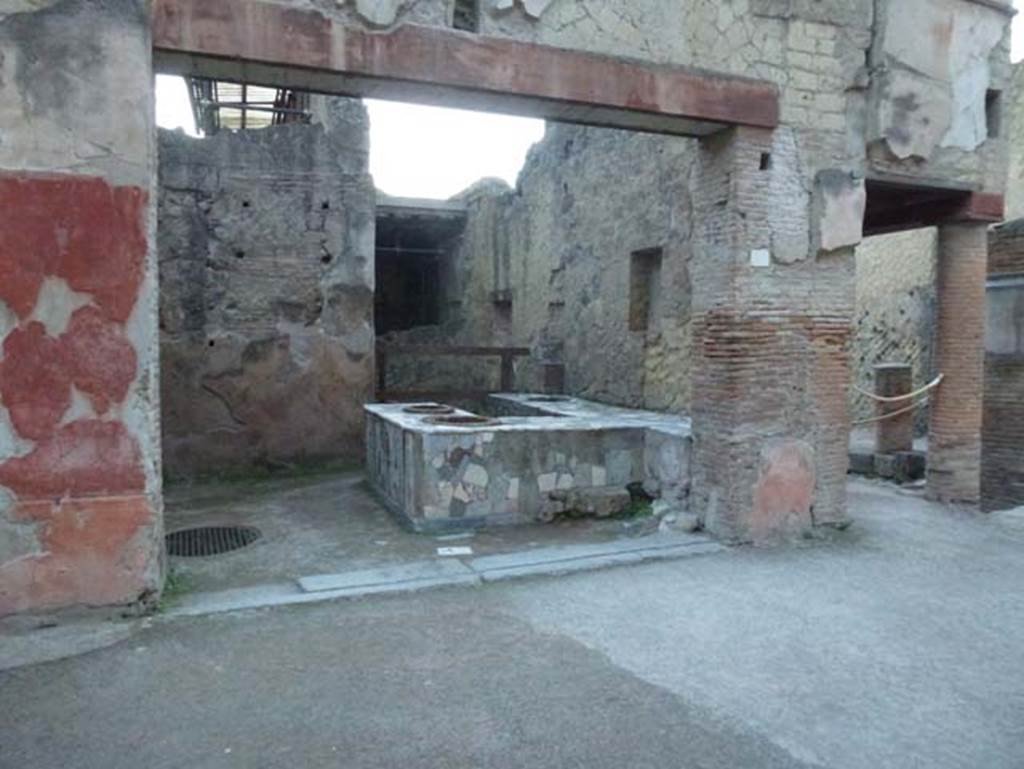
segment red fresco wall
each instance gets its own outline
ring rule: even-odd
[[[6,408],[13,432],[33,447],[26,454],[0,458],[0,485],[15,497],[13,520],[35,524],[40,550],[0,564],[0,615],[26,610],[81,604],[92,605],[129,603],[155,586],[146,582],[158,555],[152,528],[158,517],[145,493],[146,482],[139,442],[122,420],[122,410],[137,374],[138,356],[124,329],[138,299],[146,268],[148,192],[137,187],[116,187],[97,177],[0,173],[0,297],[19,321],[0,343],[0,403]],[[45,278],[62,278],[72,290],[90,298],[90,303],[73,311],[64,333],[51,337],[43,323],[32,319]],[[88,399],[94,412],[85,418],[67,419],[74,387]]]

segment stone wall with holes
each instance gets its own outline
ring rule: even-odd
[[[160,131],[158,225],[163,449],[165,473],[170,478],[223,469],[282,465],[339,458],[359,463],[362,456],[362,405],[373,396],[373,261],[375,193],[367,169],[367,117],[359,101],[319,101],[319,118],[313,125],[286,125],[196,139],[177,133]]]

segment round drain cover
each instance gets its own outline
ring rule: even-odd
[[[244,548],[262,537],[260,530],[254,527],[244,526],[212,526],[179,530],[166,535],[167,550],[170,556],[187,557],[201,557],[217,555]]]

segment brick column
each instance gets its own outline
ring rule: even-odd
[[[98,3],[87,0],[67,0],[59,3],[19,4],[40,9],[0,15],[0,248],[0,614],[80,605],[128,604],[152,599],[160,588],[162,543],[160,488],[155,252],[152,246],[153,114],[149,4],[144,0]]]
[[[879,421],[876,425],[876,452],[881,453],[907,452],[913,450],[914,428],[914,410]],[[892,363],[874,365],[875,383],[875,394],[884,397],[895,397],[905,395],[913,391],[913,373],[910,364]],[[879,417],[906,409],[912,404],[911,400],[895,402],[877,402],[877,413]]]
[[[695,181],[691,270],[694,338],[694,383],[691,409],[694,435],[693,505],[709,530],[724,539],[761,542],[797,533],[817,524],[836,524],[844,521],[849,422],[847,392],[850,375],[848,344],[853,322],[854,264],[852,244],[820,250],[810,185],[795,146],[784,133],[737,129],[703,142]],[[830,188],[832,211],[845,205],[845,194],[858,195],[850,174]],[[856,210],[844,213],[858,231],[862,212]]]
[[[944,381],[933,395],[931,403],[927,473],[927,492],[932,499],[948,502],[977,503],[980,495],[980,466],[984,368],[984,332],[986,308],[987,224],[947,224],[940,228],[938,246],[938,304],[935,346],[936,370],[944,375]]]

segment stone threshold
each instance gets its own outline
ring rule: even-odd
[[[660,560],[675,559],[726,551],[726,547],[706,536],[689,534],[655,534],[648,537],[616,540],[608,543],[546,547],[505,554],[463,558],[445,557],[327,575],[313,575],[289,582],[193,594],[184,597],[166,612],[167,617],[200,616],[241,610],[320,602],[338,599],[411,592],[454,586],[479,586],[485,583],[537,576],[552,576]]]

